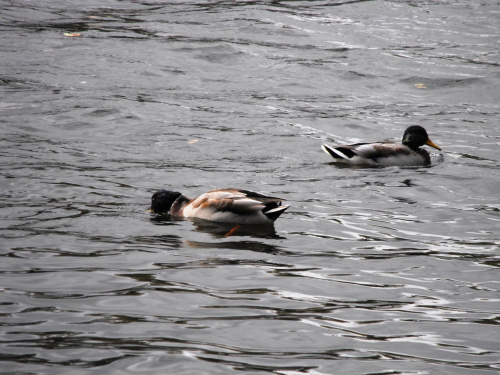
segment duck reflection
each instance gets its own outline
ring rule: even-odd
[[[274,225],[250,225],[238,224],[238,225],[226,223],[218,223],[209,221],[191,220],[195,227],[195,231],[200,232],[208,233],[217,238],[225,238],[239,236],[245,236],[263,238],[274,238],[272,239],[282,238],[276,232]]]
[[[197,219],[193,219],[177,218],[167,214],[162,215],[151,215],[150,221],[158,225],[163,225],[168,226],[173,225],[177,225],[181,222],[189,221],[193,223],[196,232],[201,232],[210,234],[216,238],[224,238],[236,236],[248,236],[262,238],[278,239],[283,237],[279,236],[276,232],[274,225],[264,224],[265,225],[253,224],[241,224],[221,223]]]

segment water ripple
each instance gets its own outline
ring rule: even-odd
[[[3,214],[0,227],[0,356],[4,372],[29,374],[103,373],[251,374],[494,374],[500,369],[496,328],[499,324],[498,273],[498,136],[494,124],[499,115],[497,2],[429,1],[203,2],[87,1],[85,5],[49,0],[27,3],[1,0],[2,56],[0,120],[0,202]],[[190,196],[227,185],[282,195],[292,207],[271,228],[244,228],[227,237],[233,226],[168,219],[148,212],[152,192],[160,188],[176,189]],[[421,168],[339,168],[320,150],[321,143],[349,143],[390,139],[399,141],[404,128],[415,123],[424,126],[443,152],[432,152],[432,166]]]

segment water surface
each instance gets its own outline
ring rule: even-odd
[[[499,320],[500,166],[498,159],[500,9],[496,1],[325,1],[233,2],[93,1],[77,2],[0,0],[0,128],[0,203],[2,210],[0,249],[1,373],[38,374],[138,373],[143,374],[495,374],[500,368]],[[151,194],[159,188],[178,190],[191,197],[222,186],[260,191],[285,198],[292,207],[268,230],[245,229],[226,238],[227,227],[203,223],[164,220],[147,212]],[[422,124],[444,152],[432,153],[433,167],[369,169],[337,167],[321,149],[321,144],[400,138],[406,126]]]

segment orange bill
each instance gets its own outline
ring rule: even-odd
[[[439,150],[441,150],[441,148],[434,143],[429,139],[427,139],[426,144],[427,145],[428,145]]]

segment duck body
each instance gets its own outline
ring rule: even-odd
[[[422,126],[412,126],[407,128],[403,136],[402,144],[391,142],[359,143],[348,145],[334,146],[334,147],[324,144],[322,147],[324,151],[333,157],[335,162],[354,165],[383,166],[421,166],[430,165],[431,161],[429,153],[425,149],[419,148],[425,144],[440,150],[442,150],[430,140],[426,131]]]
[[[178,192],[174,192],[165,190],[160,190],[153,194],[151,208],[154,213],[167,213],[174,217],[178,217],[199,219],[223,223],[244,224],[271,224],[290,206],[282,206],[283,199],[269,196],[256,192],[231,188],[214,190],[201,195],[194,199],[190,199]]]
[[[327,145],[323,145],[323,150],[329,154],[334,158],[335,162],[356,165],[361,165],[380,166],[384,167],[389,166],[422,166],[430,164],[430,155],[426,150],[422,149],[415,151],[404,145],[391,142],[378,142],[374,143],[361,143],[349,145],[345,145],[332,147]]]

